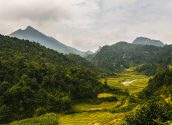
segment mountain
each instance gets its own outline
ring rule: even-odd
[[[91,51],[87,51],[81,56],[85,57],[89,55],[95,54]]]
[[[135,44],[148,45],[152,45],[156,46],[161,47],[165,46],[165,44],[159,40],[154,40],[144,37],[139,37],[137,38],[131,43]]]
[[[120,42],[110,46],[103,46],[100,51],[92,56],[91,59],[89,58],[96,66],[100,67],[114,71],[118,71],[132,66],[137,66],[138,68],[137,70],[144,73],[144,74],[149,75],[155,74],[159,68],[167,66],[171,63],[172,63],[172,46],[170,45],[165,46],[163,47],[151,46],[136,44],[132,44],[125,42]]]
[[[52,37],[50,37],[46,35],[45,35],[39,31],[34,28],[30,26],[29,25],[26,29],[22,30],[20,29],[10,34],[11,37],[16,37],[20,39],[23,39],[31,41],[37,42],[46,47],[57,51],[61,53],[67,54],[71,53],[76,54],[82,56],[87,55],[87,52],[82,52],[76,49],[71,47],[64,44]]]

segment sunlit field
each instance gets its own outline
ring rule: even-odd
[[[130,93],[133,94],[137,93],[143,90],[143,87],[144,89],[147,85],[150,78],[150,77],[140,74],[138,74],[138,73],[134,71],[134,68],[131,68],[127,69],[123,71],[118,75],[120,76],[114,77],[101,79],[101,82],[104,83],[106,79],[108,85],[112,87],[116,87],[129,90]]]

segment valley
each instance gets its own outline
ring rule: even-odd
[[[102,47],[100,51],[94,55],[90,55],[89,59],[86,57],[84,58],[74,54],[63,54],[45,47],[40,44],[7,36],[0,35],[0,49],[1,47],[0,57],[0,124],[7,125],[90,125],[143,125],[148,124],[153,125],[155,124],[170,125],[172,120],[172,100],[171,96],[172,92],[172,71],[171,66],[172,58],[171,54],[172,47],[171,45],[162,47],[138,45],[122,42],[109,46]],[[159,53],[161,58],[158,57]]]
[[[42,117],[42,121],[40,120],[34,120],[37,118],[33,118],[12,123],[9,125],[28,125],[33,122],[33,123],[39,121],[38,124],[44,124],[44,119],[46,124],[47,125],[56,125],[57,123],[60,125],[118,125],[122,123],[125,116],[129,114],[134,111],[139,104],[140,103],[139,101],[134,103],[129,100],[129,96],[128,95],[124,95],[116,94],[110,91],[109,92],[103,93],[99,93],[97,97],[97,100],[84,100],[81,102],[77,102],[73,104],[71,109],[70,111],[66,111],[66,113],[54,114],[48,114],[39,117]],[[106,79],[109,86],[129,91],[130,96],[135,95],[147,86],[149,78],[147,76],[139,74],[134,71],[134,68],[130,68],[123,71],[117,76],[113,78],[105,78],[101,79],[101,83],[104,84],[105,80]],[[101,101],[98,99],[104,98],[113,97],[113,96],[117,97],[117,101]],[[43,117],[51,117],[51,115],[52,115],[53,120],[49,122]],[[133,81],[133,82],[127,85],[123,85],[122,83],[128,81]],[[57,121],[53,124],[52,121]]]
[[[172,27],[170,27],[172,20],[172,0],[67,0],[0,0],[0,98],[0,125],[172,125],[172,37],[171,33]]]

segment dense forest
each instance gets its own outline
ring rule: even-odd
[[[0,102],[0,123],[10,122],[9,121],[22,119],[27,117],[31,117],[34,115],[38,115],[43,114],[47,112],[58,112],[69,108],[73,100],[77,100],[87,98],[95,98],[98,92],[102,90],[103,85],[99,84],[96,76],[95,70],[91,70],[92,64],[87,61],[79,56],[70,54],[71,55],[64,55],[54,51],[46,48],[36,43],[33,43],[28,41],[20,40],[16,38],[12,38],[5,36],[0,35],[0,40]]]
[[[172,63],[172,46],[170,45],[162,47],[159,47],[150,45],[146,45],[132,44],[124,42],[120,42],[110,46],[106,46],[102,47],[100,51],[93,55],[92,54],[92,59],[89,55],[88,59],[93,62],[96,66],[100,67],[114,71],[119,71],[126,68],[133,66],[137,66],[137,71],[143,73],[147,75],[152,75],[159,71],[160,70],[166,68],[168,68],[168,65]]]

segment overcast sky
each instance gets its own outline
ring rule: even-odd
[[[134,39],[139,36],[143,36],[155,39],[159,39],[167,43],[172,43],[172,0],[0,0],[0,34],[7,35],[14,31],[18,29],[23,29],[29,25],[50,36],[52,36],[65,44],[69,45],[83,51],[89,50],[94,51],[100,46],[107,44],[112,44],[121,41],[125,41],[130,42]]]

